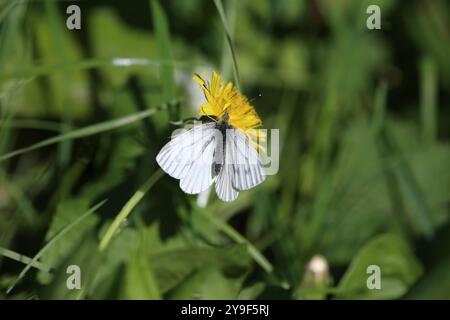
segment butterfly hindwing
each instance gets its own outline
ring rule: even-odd
[[[229,148],[225,148],[225,160],[220,172],[217,178],[215,187],[217,195],[221,200],[226,202],[233,201],[238,197],[239,193],[233,186],[232,180],[234,171],[232,161],[232,150]]]
[[[233,177],[232,179],[234,188],[238,190],[246,190],[254,187],[263,182],[266,178],[259,154],[255,147],[250,142],[246,135],[240,129],[236,129],[232,130],[226,130],[231,133],[227,136],[227,149],[231,150],[233,161]]]

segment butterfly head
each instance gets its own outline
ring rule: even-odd
[[[223,117],[222,116],[222,121],[226,122],[227,124],[229,121],[229,116],[228,112],[225,111]]]

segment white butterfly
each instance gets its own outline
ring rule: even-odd
[[[187,194],[197,194],[206,190],[215,182],[215,189],[218,197],[224,201],[232,201],[236,199],[240,191],[252,188],[263,182],[265,178],[261,157],[246,135],[242,130],[232,127],[228,121],[229,117],[226,113],[218,122],[196,125],[191,129],[177,136],[164,146],[156,157],[157,163],[169,175],[180,180],[180,187]]]

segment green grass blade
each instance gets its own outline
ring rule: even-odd
[[[18,3],[17,1],[11,1],[13,2],[9,2],[2,10],[2,12],[0,12],[0,23],[3,23],[5,19],[11,11]]]
[[[6,123],[0,122],[0,128],[4,128],[25,129],[41,130],[48,131],[54,131],[58,132],[62,131],[61,123],[52,121],[41,120],[33,119],[21,119],[17,120],[11,120]]]
[[[41,263],[38,261],[33,261],[33,259],[24,255],[18,253],[8,249],[0,247],[0,255],[11,259],[31,266],[44,272],[49,273],[50,271],[50,267],[46,266],[47,265]]]
[[[218,11],[224,28],[227,41],[231,54],[232,58],[235,83],[236,87],[240,90],[239,74],[237,62],[233,43],[230,31],[224,9],[221,0],[214,0],[214,2]]]
[[[167,107],[167,103],[157,108],[155,108],[112,120],[92,125],[82,128],[70,131],[42,141],[27,147],[21,148],[1,156],[0,157],[0,162],[25,153],[41,148],[64,141],[69,140],[77,139],[93,135],[112,130],[128,125],[141,120],[154,114],[162,109]]]
[[[378,87],[375,94],[374,103],[373,117],[372,122],[372,128],[375,134],[379,133],[384,126],[385,117],[386,109],[386,103],[388,87],[386,83],[381,83]]]
[[[106,248],[113,237],[116,233],[119,228],[127,218],[131,212],[138,204],[144,196],[163,175],[164,172],[159,168],[133,195],[127,202],[116,217],[102,238],[99,245],[99,250],[102,251]]]
[[[414,173],[407,160],[403,155],[401,149],[397,143],[394,136],[389,127],[384,124],[384,113],[386,108],[387,92],[387,86],[382,84],[378,89],[375,99],[375,114],[373,123],[374,133],[379,134],[378,138],[380,142],[380,147],[392,156],[395,161],[398,161],[398,165],[392,168],[389,168],[399,184],[399,190],[403,190],[404,197],[411,206],[411,210],[406,211],[411,214],[411,218],[416,222],[417,226],[426,238],[431,239],[434,235],[434,225],[431,216],[431,210],[429,205],[414,174]]]
[[[171,66],[174,68],[180,68],[189,69],[193,66],[200,66],[205,64],[205,62],[191,60],[193,61],[179,61],[164,59],[151,59],[139,57],[117,57],[109,59],[101,59],[97,58],[93,59],[85,59],[78,61],[73,61],[64,63],[44,64],[36,64],[32,66],[22,67],[20,66],[13,70],[0,74],[0,80],[14,80],[18,78],[30,78],[42,76],[46,76],[60,73],[99,68],[113,67],[118,68],[128,68],[140,66],[145,67],[149,66],[154,67]]]
[[[434,142],[437,135],[437,127],[436,123],[437,117],[436,111],[437,107],[437,100],[438,86],[436,65],[431,58],[425,58],[420,65],[421,77],[421,121],[423,138],[425,142]]]
[[[67,53],[64,44],[63,38],[64,34],[62,33],[63,29],[59,27],[64,23],[58,12],[57,2],[51,0],[47,0],[45,3],[45,10],[46,16],[50,25],[50,35],[52,48],[57,54],[56,56],[60,64],[65,64],[67,60]],[[61,169],[67,167],[72,151],[72,140],[61,140],[58,147],[58,158]],[[72,122],[72,117],[69,108],[62,108],[62,124],[61,128],[64,133],[67,131]],[[71,84],[72,79],[68,72],[64,72],[61,80]],[[63,99],[62,103],[65,104],[67,100],[67,90],[63,90]]]
[[[4,10],[8,13],[2,16],[2,22],[0,30],[0,77],[11,63],[8,60],[12,52],[17,46],[17,40],[29,4],[27,0],[22,3],[13,6],[8,10]],[[14,117],[15,108],[5,107],[11,103],[9,101],[21,84],[16,81],[14,81],[9,89],[2,89],[2,93],[0,96],[0,122],[7,123]],[[0,131],[0,154],[7,151],[15,137],[9,128],[2,128]],[[20,58],[25,60],[25,54],[21,54]]]
[[[8,14],[2,17],[2,27],[0,33],[0,69],[2,73],[4,69],[4,65],[7,63],[6,59],[9,52],[13,47],[15,42],[17,39],[17,35],[20,29],[20,26],[23,20],[28,7],[28,1],[24,1],[22,4],[16,5],[12,7],[8,10]]]
[[[87,217],[93,213],[101,207],[107,200],[103,200],[103,201],[99,203],[90,209],[74,221],[69,224],[63,228],[52,237],[39,251],[32,259],[22,271],[12,284],[7,289],[6,293],[9,294],[21,279],[25,276],[28,271],[32,266],[32,264],[35,264],[42,255],[57,241],[65,234],[81,222]]]
[[[228,24],[227,25],[229,29],[230,35],[233,40],[236,22],[237,14],[237,7],[238,3],[236,0],[232,0],[227,2],[228,5],[227,10],[227,20]],[[221,74],[224,79],[230,79],[234,74],[230,76],[230,71],[234,73],[234,67],[233,62],[232,55],[229,54],[228,50],[223,50],[221,61]],[[223,48],[229,48],[228,38],[224,36],[223,43]]]
[[[171,47],[171,43],[169,27],[166,15],[158,0],[150,0],[154,28],[159,49],[160,58],[169,60],[173,59]],[[173,64],[168,64],[166,65],[161,65],[160,70],[163,83],[163,96],[165,100],[171,100],[175,98],[176,94],[176,87]],[[169,113],[171,120],[178,119],[179,117],[178,112],[179,111],[169,107]]]

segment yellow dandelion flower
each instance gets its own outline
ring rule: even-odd
[[[256,111],[245,96],[241,94],[237,88],[230,82],[225,85],[218,73],[213,72],[210,82],[205,81],[202,77],[197,74],[192,78],[200,85],[204,93],[207,102],[200,106],[198,111],[200,116],[214,116],[218,121],[222,120],[227,114],[228,123],[233,127],[242,130],[252,142],[256,144],[257,149],[262,149],[260,145],[255,143],[255,139],[261,140],[266,138],[258,128],[262,127],[262,122]]]

